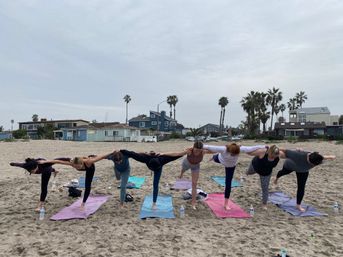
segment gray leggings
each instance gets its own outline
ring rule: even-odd
[[[262,176],[260,175],[261,186],[262,192],[262,202],[263,204],[267,204],[269,192],[269,185],[271,177],[271,174],[267,176]]]
[[[269,185],[271,177],[272,174],[271,174],[267,176],[258,175],[260,176],[261,187],[262,191],[262,202],[263,204],[267,204],[269,192]],[[251,175],[256,173],[256,172],[253,167],[252,162],[251,162],[246,172],[247,175]]]
[[[120,172],[115,169],[115,175],[117,179],[117,180],[121,180],[120,191],[120,201],[122,204],[125,200],[126,194],[126,188],[130,174],[130,169],[129,167],[126,171],[122,172]]]

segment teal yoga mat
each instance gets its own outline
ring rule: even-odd
[[[145,197],[142,207],[141,206],[140,217],[141,219],[150,218],[164,218],[166,219],[175,218],[173,205],[172,198],[170,195],[159,195],[157,199],[157,209],[155,210],[151,209],[153,196],[149,195]]]
[[[128,183],[126,187],[127,188],[139,189],[141,188],[145,181],[145,177],[142,177],[130,176],[128,180]],[[120,186],[117,187],[120,188]]]
[[[212,179],[218,184],[224,187],[225,187],[225,176],[211,176]],[[234,179],[233,178],[231,185],[232,189],[234,187],[241,187],[241,183],[238,181]]]

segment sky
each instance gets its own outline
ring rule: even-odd
[[[243,1],[219,0],[92,0],[13,1],[0,0],[0,126],[11,129],[11,120],[15,120],[14,129],[18,128],[18,121],[31,121],[33,113],[45,119],[82,119],[101,122],[125,122],[125,104],[123,97],[127,94],[131,96],[129,107],[129,118],[155,111],[160,102],[159,109],[169,113],[169,105],[164,100],[170,95],[177,95],[179,100],[176,106],[176,120],[187,127],[197,127],[210,123],[219,124],[220,108],[218,101],[221,96],[228,96],[224,125],[237,127],[246,116],[239,102],[252,90],[265,92],[272,87],[281,88],[284,104],[299,91],[305,91],[308,98],[303,107],[327,106],[333,115],[343,115],[342,102],[343,86],[343,1],[339,0],[247,0]]]

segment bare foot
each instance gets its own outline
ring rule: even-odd
[[[278,180],[276,177],[273,182],[274,182],[275,186],[276,184],[277,186]]]
[[[38,207],[33,211],[38,212],[40,212],[40,209],[42,208]]]
[[[198,210],[197,209],[195,205],[192,205],[192,209],[194,210]]]
[[[225,204],[224,208],[227,212],[228,211],[232,209],[228,206],[230,205],[226,205]]]
[[[300,206],[302,205],[297,205],[296,208],[301,212],[305,212],[305,209]]]
[[[263,204],[262,207],[263,210],[268,210],[268,208],[266,204]]]
[[[81,212],[82,211],[85,211],[85,204],[83,202],[80,207]]]
[[[153,203],[151,209],[153,210],[157,210],[157,206],[156,203]]]

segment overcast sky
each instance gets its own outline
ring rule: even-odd
[[[226,125],[237,126],[246,116],[240,105],[241,99],[251,90],[266,91],[274,86],[282,90],[285,103],[301,90],[306,92],[308,99],[304,107],[327,106],[333,115],[343,114],[343,1],[339,0],[268,0],[235,1],[223,0],[156,0],[88,1],[84,0],[18,1],[0,0],[0,126],[10,129],[10,120],[15,119],[15,129],[18,121],[30,121],[33,114],[49,119],[78,119],[125,122],[125,104],[123,98],[128,93],[132,99],[129,105],[129,118],[157,109],[157,104],[170,95],[178,95],[179,101],[176,106],[176,119],[187,127],[195,127],[209,123],[219,124],[220,108],[217,101],[224,95],[229,99],[225,120]],[[169,111],[169,106],[162,102],[159,109]]]

